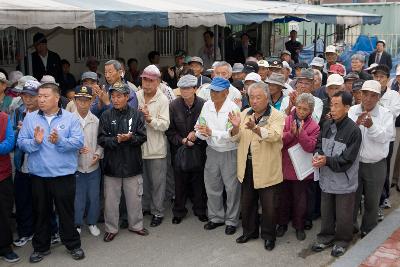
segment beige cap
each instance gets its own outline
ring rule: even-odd
[[[336,48],[334,45],[330,45],[326,47],[325,53],[337,53]]]
[[[338,74],[332,74],[328,77],[326,87],[328,87],[332,85],[342,85],[344,84],[344,80],[342,76]]]
[[[366,81],[365,81],[361,89],[361,91],[369,91],[374,92],[378,94],[381,94],[381,86],[379,82],[374,80],[368,80]]]

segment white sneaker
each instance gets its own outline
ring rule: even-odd
[[[382,209],[380,208],[379,207],[378,214],[378,222],[380,222],[384,220],[384,214]]]
[[[26,237],[22,237],[14,241],[13,244],[17,247],[22,247],[26,244],[27,244],[28,241],[32,240],[33,236],[33,235]]]
[[[383,203],[383,208],[388,209],[392,208],[391,207],[391,203],[389,199],[387,198],[386,198]]]
[[[79,234],[81,234],[81,227],[77,227],[76,229]]]
[[[89,225],[89,229],[90,233],[94,236],[98,236],[100,235],[100,231],[96,225]]]

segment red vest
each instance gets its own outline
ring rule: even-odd
[[[0,155],[0,181],[2,181],[12,175],[12,170],[11,159],[9,154],[5,155]],[[0,142],[1,142],[5,139],[8,120],[8,116],[5,112],[0,112]]]

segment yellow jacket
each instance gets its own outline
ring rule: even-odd
[[[282,156],[281,151],[283,144],[282,140],[285,116],[274,108],[271,106],[271,111],[269,116],[263,116],[258,125],[260,129],[262,137],[250,130],[245,128],[245,124],[253,114],[251,107],[241,112],[241,124],[238,134],[232,137],[235,141],[239,142],[237,157],[237,173],[239,181],[243,182],[246,167],[246,163],[249,146],[251,145],[252,161],[254,188],[257,189],[268,187],[283,182],[282,165]]]

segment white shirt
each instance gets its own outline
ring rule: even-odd
[[[46,56],[42,57],[44,56],[39,55],[46,70],[47,68],[47,62],[48,58],[48,54],[47,52]]]
[[[322,115],[323,108],[323,104],[322,100],[314,96],[313,97],[315,102],[314,109],[312,114],[312,118],[318,123],[319,123]],[[282,101],[280,111],[286,112],[285,111],[289,105],[289,97],[284,97]]]
[[[228,114],[231,112],[240,112],[239,107],[233,102],[227,98],[221,108],[217,113],[214,103],[210,99],[205,103],[203,107],[200,115],[197,121],[196,125],[207,125],[212,131],[212,137],[206,137],[202,135],[196,130],[196,136],[202,140],[206,140],[208,145],[213,149],[219,152],[224,152],[233,150],[237,149],[237,143],[232,141],[230,133],[232,126],[228,119]]]
[[[359,126],[362,134],[362,141],[360,149],[360,162],[367,163],[375,163],[380,161],[388,156],[389,148],[389,144],[391,139],[393,135],[393,120],[392,115],[389,110],[377,104],[376,106],[370,113],[373,123],[373,124],[369,129],[361,125]],[[363,111],[360,104],[353,106],[349,109],[348,115],[355,123],[358,118]]]
[[[45,117],[50,127],[51,121],[57,116],[55,115],[51,115],[49,116],[45,115]]]
[[[231,85],[230,84],[228,98],[232,101],[234,101],[236,99],[242,99],[242,96],[239,90],[233,86]],[[207,101],[211,99],[209,86],[204,86],[198,91],[197,95]]]
[[[391,141],[395,141],[396,135],[395,125],[394,124],[396,119],[400,114],[400,94],[397,92],[388,88],[384,94],[380,99],[379,104],[384,107],[388,109],[392,114],[393,118],[393,135],[391,139]]]

